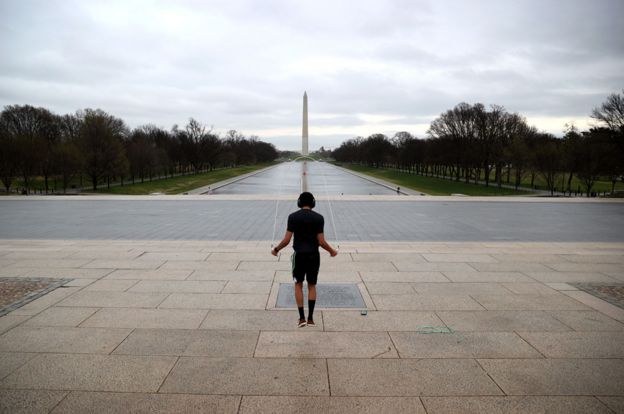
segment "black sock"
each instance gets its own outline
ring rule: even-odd
[[[309,310],[309,312],[308,319],[312,320],[313,318],[313,313],[315,305],[316,300],[308,300]]]
[[[302,307],[298,307],[298,308],[300,319],[305,319],[304,308]]]

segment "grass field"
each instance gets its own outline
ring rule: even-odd
[[[611,182],[606,179],[595,181],[592,191],[600,193],[611,191]],[[571,182],[571,188],[573,192],[576,191],[580,188],[581,192],[585,192],[585,185],[574,175]],[[544,179],[540,174],[536,174],[534,184],[537,189],[548,191],[546,183]],[[559,191],[562,187],[567,189],[567,184],[568,174],[565,174],[557,180],[556,186]],[[525,175],[521,181],[521,187],[531,188],[531,179],[530,175]],[[620,181],[616,183],[615,190],[624,190],[624,184]],[[513,186],[514,175],[514,171],[512,168],[511,173],[511,181]],[[503,175],[503,184],[506,184],[506,169]],[[490,179],[492,183],[494,180],[494,173],[492,173]],[[486,179],[482,173],[482,180]]]
[[[531,193],[524,191],[515,191],[511,189],[492,187],[486,187],[482,185],[469,184],[431,177],[426,177],[418,175],[401,172],[395,170],[376,168],[350,164],[337,164],[343,167],[394,183],[399,186],[422,192],[431,195],[442,195],[461,194],[473,196],[489,196],[522,195]]]
[[[199,187],[205,186],[257,170],[274,164],[272,163],[265,163],[255,165],[221,169],[210,172],[195,175],[185,176],[181,176],[148,182],[112,187],[109,189],[104,188],[98,189],[98,193],[112,194],[139,195],[144,195],[153,193],[174,194],[178,194],[186,192]]]

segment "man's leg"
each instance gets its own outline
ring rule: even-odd
[[[308,307],[309,305],[308,324],[310,326],[315,326],[313,315],[316,299],[316,286],[320,264],[320,256],[317,251],[317,254],[311,255],[306,272],[306,278],[308,286]]]
[[[303,282],[296,282],[295,285],[295,299],[298,307],[300,323],[303,321],[305,322],[305,317],[303,303]]]
[[[312,325],[313,326],[315,325],[313,317],[313,315],[316,299],[316,286],[317,285],[308,283],[308,309],[309,307],[308,316],[308,325]]]

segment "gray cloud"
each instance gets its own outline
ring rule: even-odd
[[[560,134],[565,122],[587,123],[588,113],[608,95],[624,87],[623,3],[619,0],[588,1],[526,0],[515,2],[485,1],[382,0],[293,2],[284,0],[140,1],[83,1],[5,0],[0,3],[0,105],[28,103],[45,106],[61,114],[85,107],[99,107],[124,119],[131,127],[150,122],[168,128],[194,117],[222,132],[235,127],[247,134],[257,134],[283,148],[296,148],[300,132],[302,92],[309,92],[311,146],[336,146],[345,138],[379,132],[390,134],[403,129],[423,136],[431,119],[462,101],[499,104],[528,116],[539,128]]]

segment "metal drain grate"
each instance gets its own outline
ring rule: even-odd
[[[319,283],[317,286],[317,296],[316,307],[321,308],[366,308],[365,302],[357,285],[352,283],[326,284]],[[295,308],[296,306],[294,295],[294,283],[282,283],[279,288],[276,306],[278,308]],[[304,304],[307,308],[307,286],[304,285]]]

